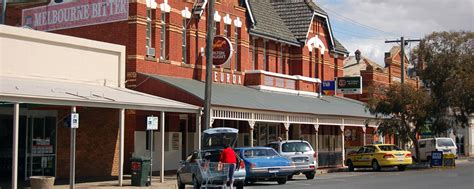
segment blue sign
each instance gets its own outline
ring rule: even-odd
[[[335,81],[322,81],[322,90],[335,90]]]
[[[441,151],[432,151],[431,154],[431,166],[442,166],[443,164],[443,152]]]

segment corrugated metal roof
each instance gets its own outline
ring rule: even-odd
[[[212,84],[212,98],[211,103],[215,106],[222,106],[249,109],[297,113],[324,115],[334,115],[360,117],[375,117],[365,110],[365,104],[361,102],[341,97],[329,96],[325,96],[321,98],[301,96],[281,93],[261,91],[256,89],[238,85],[222,84]],[[196,80],[163,76],[144,74],[152,78],[154,78],[185,91],[203,100],[204,100],[204,91],[205,83],[201,81]]]
[[[33,103],[49,105],[78,106],[112,108],[120,108],[142,110],[164,111],[175,112],[193,112],[197,113],[200,107],[180,102],[135,91],[129,89],[99,85],[80,83],[75,83],[66,81],[46,80],[31,78],[21,78],[4,76],[0,76],[0,97],[1,101],[27,103]]]

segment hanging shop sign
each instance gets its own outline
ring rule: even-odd
[[[213,42],[213,65],[214,65],[218,66],[226,63],[231,59],[233,50],[232,45],[229,39],[223,36],[215,36]]]
[[[66,1],[62,3],[52,3],[48,5],[26,9],[22,10],[22,25],[27,26],[35,30],[48,31],[85,26],[128,20],[129,12],[129,0],[78,0],[70,2]]]
[[[349,94],[362,94],[362,77],[358,76],[359,77],[338,77],[336,80],[336,90],[338,93]]]

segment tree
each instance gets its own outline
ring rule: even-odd
[[[435,106],[431,113],[433,120],[431,129],[435,134],[439,134],[456,125],[467,126],[469,123],[469,116],[472,116],[474,112],[474,32],[443,32],[433,33],[423,38],[418,47],[414,49],[412,56],[414,61],[417,65],[417,72],[425,85],[430,91]]]
[[[371,94],[367,105],[367,109],[378,118],[380,118],[379,133],[386,135],[387,134],[395,134],[404,144],[410,140],[413,141],[415,145],[416,157],[420,157],[417,135],[424,129],[426,121],[430,116],[430,112],[432,108],[432,101],[430,95],[425,91],[416,89],[406,84],[393,84],[387,87],[380,86],[371,90]]]

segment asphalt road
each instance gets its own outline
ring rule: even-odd
[[[474,161],[458,162],[457,168],[451,169],[440,169],[442,168],[430,169],[408,170],[400,172],[395,169],[384,169],[380,172],[374,172],[367,170],[356,170],[356,172],[346,172],[317,175],[315,180],[306,180],[304,176],[295,176],[293,180],[289,180],[285,185],[279,185],[275,182],[267,182],[255,183],[244,188],[249,189],[261,189],[265,188],[278,189],[360,189],[405,189],[409,188],[418,189],[474,189]]]

